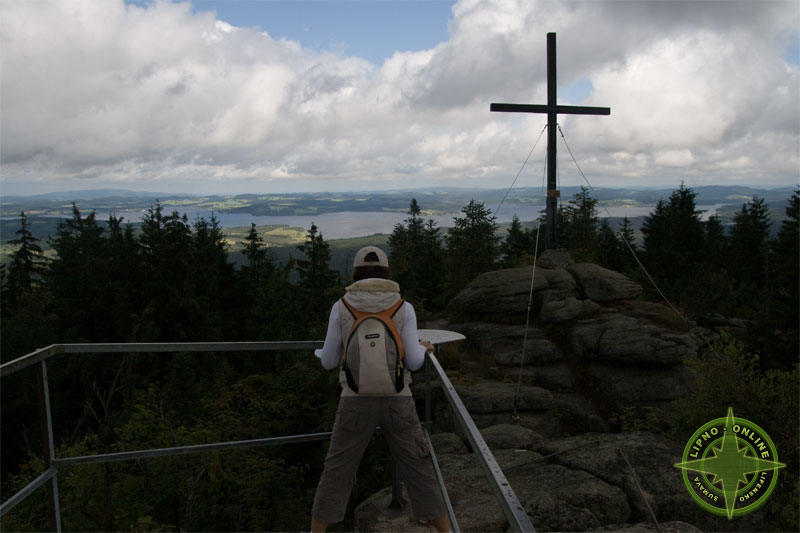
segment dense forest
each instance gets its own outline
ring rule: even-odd
[[[231,264],[222,229],[214,217],[189,222],[188,217],[155,204],[136,228],[113,216],[104,222],[73,205],[72,216],[62,221],[48,243],[56,255],[47,260],[21,212],[11,261],[2,267],[2,363],[53,343],[321,340],[324,336],[328,311],[348,283],[331,266],[331,247],[313,224],[292,259],[278,263],[253,224],[242,250],[244,265]],[[58,457],[328,431],[335,412],[338,384],[336,373],[323,371],[311,353],[151,354],[56,356],[48,364]],[[744,363],[756,382],[797,382],[800,189],[785,204],[787,218],[774,233],[765,200],[755,197],[742,205],[729,226],[713,216],[703,221],[692,189],[682,186],[658,204],[644,222],[639,243],[627,218],[618,229],[597,215],[597,200],[584,188],[558,210],[559,246],[568,249],[576,261],[593,262],[627,274],[644,285],[647,299],[665,299],[687,320],[712,323],[720,316],[738,318],[748,326],[731,356],[734,373]],[[308,515],[325,453],[324,442],[201,454],[68,468],[58,475],[63,529],[84,531],[245,530],[300,530],[308,527]],[[504,234],[483,202],[470,201],[446,233],[423,214],[415,198],[411,200],[406,221],[397,225],[387,244],[393,275],[422,318],[446,314],[448,301],[478,274],[495,269],[531,264],[544,245],[537,229],[524,228],[516,218]],[[29,369],[2,380],[2,497],[4,501],[43,470],[34,374]],[[378,446],[368,452],[350,506],[390,481],[387,453]],[[4,531],[47,529],[44,498],[38,492],[1,519]],[[782,455],[797,457],[796,425],[784,437],[775,439]],[[702,390],[697,394],[737,394],[717,379],[714,391]],[[699,409],[692,411],[699,425],[713,417]],[[699,365],[696,371],[721,373],[721,368]],[[345,522],[335,527],[347,531],[353,524]],[[785,481],[797,485],[796,473]]]

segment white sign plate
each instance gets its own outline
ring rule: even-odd
[[[428,341],[432,344],[437,345],[455,341],[464,340],[465,336],[457,332],[445,330],[425,329],[420,329],[418,332],[420,340]]]

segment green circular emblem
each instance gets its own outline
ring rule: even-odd
[[[729,408],[727,417],[712,420],[697,430],[688,441],[683,453],[682,462],[674,465],[681,469],[684,482],[692,498],[705,510],[729,519],[749,513],[760,507],[774,490],[778,480],[778,470],[786,465],[778,462],[777,451],[771,439],[761,427],[751,421],[733,416],[733,409]]]

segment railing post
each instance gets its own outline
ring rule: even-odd
[[[393,509],[401,509],[402,507],[401,499],[402,495],[402,490],[399,478],[397,474],[397,466],[396,462],[393,458],[391,461],[392,469],[392,498],[388,508]]]
[[[425,374],[426,378],[425,395],[425,426],[430,428],[431,422],[431,384],[430,365],[430,361],[429,352],[426,351],[425,358]]]
[[[450,498],[442,475],[431,439],[429,429],[427,427],[424,432],[430,451],[430,457],[434,470],[445,504],[451,525],[451,531],[454,533],[460,533],[460,530]]]
[[[50,469],[55,459],[55,453],[48,379],[46,361],[42,360],[39,365],[37,375],[39,399],[43,455],[45,468]],[[47,502],[49,524],[51,531],[61,532],[60,508],[57,477],[57,473],[49,480]]]

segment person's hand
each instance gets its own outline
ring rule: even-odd
[[[434,346],[428,341],[419,341],[421,345],[423,345],[427,350],[432,352],[435,351]]]

